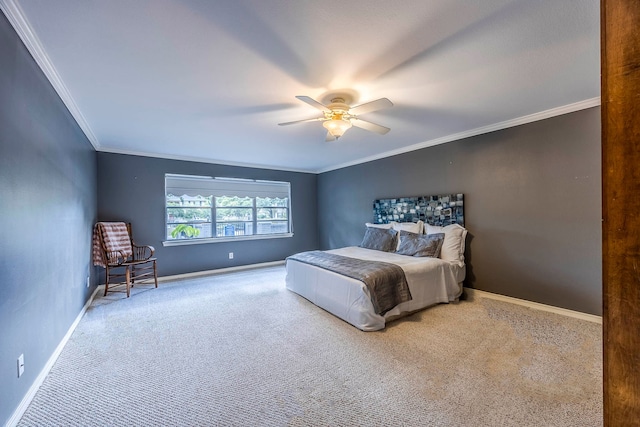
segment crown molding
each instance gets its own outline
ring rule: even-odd
[[[524,116],[454,134],[449,135],[431,140],[374,155],[349,162],[314,171],[318,174],[389,157],[441,144],[513,127],[538,121],[574,112],[601,105],[601,97],[595,97],[589,99]]]
[[[19,4],[14,0],[0,0],[0,8],[7,18],[19,36],[25,46],[50,82],[57,93],[89,141],[96,150],[100,147],[99,141],[91,129],[88,123],[80,111],[63,81],[50,60],[37,36],[28,22]]]
[[[249,163],[207,158],[193,156],[189,156],[165,154],[159,154],[141,151],[139,151],[104,147],[96,151],[106,153],[119,154],[173,160],[223,165],[228,166],[262,169],[311,174],[316,174],[315,170],[307,169],[300,169],[260,164]]]

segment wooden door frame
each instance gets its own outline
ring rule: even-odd
[[[602,195],[603,217],[602,235],[603,271],[603,384],[604,426],[638,426],[640,422],[640,0],[601,0],[601,60],[602,82],[601,88],[602,122]]]

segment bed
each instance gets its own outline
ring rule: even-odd
[[[286,288],[363,331],[374,331],[384,329],[387,322],[410,314],[436,304],[457,301],[462,293],[462,286],[466,271],[464,260],[465,242],[467,231],[460,223],[464,220],[462,194],[413,198],[375,200],[374,205],[374,223],[367,223],[362,245],[324,251],[328,255],[392,264],[401,268],[410,292],[410,299],[399,303],[391,308],[381,311],[372,297],[371,287],[360,280],[307,262],[304,257],[310,253],[296,254],[286,260]],[[406,244],[410,239],[427,240],[440,242],[436,257],[431,256],[434,248],[429,249],[428,256],[409,255]],[[382,232],[399,238],[383,248],[367,243],[367,238],[371,233],[377,240]],[[402,222],[395,220],[407,219],[410,221]]]

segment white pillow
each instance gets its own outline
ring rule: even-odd
[[[392,222],[391,224],[393,229],[397,231],[406,231],[418,234],[423,234],[423,229],[424,223],[420,219],[417,223],[409,222],[405,222],[401,223],[397,222]]]
[[[384,224],[365,223],[366,227],[374,228],[387,229],[391,229],[392,227],[392,223]]]
[[[423,234],[424,226],[424,222],[420,220],[416,223],[410,222],[405,222],[401,223],[397,222],[391,222],[392,228],[398,232],[403,231],[419,234]],[[400,249],[400,239],[398,239],[398,244],[396,250]]]
[[[445,233],[445,239],[440,254],[440,258],[446,261],[455,262],[460,262],[464,263],[464,255],[467,230],[458,224],[452,224],[444,227],[425,224],[425,234],[430,234]]]

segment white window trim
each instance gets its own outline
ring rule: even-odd
[[[162,241],[163,246],[167,247],[172,246],[178,246],[198,244],[221,243],[241,241],[254,240],[274,239],[281,238],[289,238],[295,235],[292,233],[284,233],[280,234],[274,234],[252,235],[228,237],[206,238],[183,239],[169,240]]]

